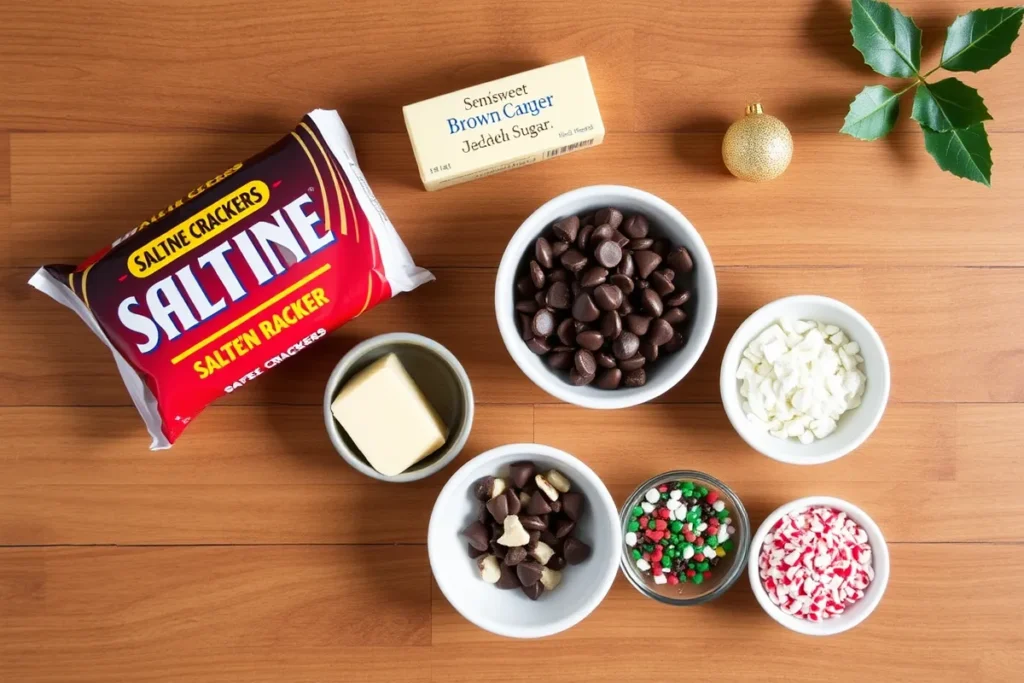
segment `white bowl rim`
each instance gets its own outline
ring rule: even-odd
[[[370,337],[358,343],[342,356],[332,371],[325,385],[323,407],[325,426],[332,445],[345,462],[362,474],[381,481],[393,483],[409,483],[424,479],[442,470],[459,455],[467,442],[475,420],[475,399],[468,374],[458,358],[446,347],[435,340],[420,334],[405,332],[389,332]],[[334,398],[341,389],[338,385],[341,376],[360,358],[369,350],[389,343],[407,343],[422,347],[436,355],[448,365],[458,380],[464,393],[464,419],[460,429],[451,440],[446,442],[447,452],[440,458],[428,466],[390,476],[381,473],[347,448],[340,436],[342,428],[333,415],[331,407]]]
[[[883,533],[871,516],[858,506],[843,499],[830,496],[810,496],[794,500],[779,507],[764,520],[752,538],[748,556],[748,575],[752,590],[758,602],[766,613],[777,622],[789,629],[805,635],[820,636],[835,635],[852,629],[870,616],[879,604],[887,587],[890,571],[890,560],[887,543]],[[797,509],[818,506],[828,506],[844,512],[867,532],[871,543],[872,559],[875,577],[861,601],[865,606],[858,615],[852,618],[845,614],[835,618],[818,622],[813,622],[788,615],[770,601],[759,576],[758,559],[766,536],[775,523],[785,515]]]
[[[521,371],[540,388],[556,398],[581,407],[596,409],[622,409],[648,402],[668,391],[686,376],[701,357],[709,341],[717,315],[718,302],[717,279],[712,258],[699,232],[677,208],[665,200],[647,191],[623,185],[604,184],[585,186],[557,195],[539,207],[523,221],[506,246],[496,275],[495,298],[495,310],[500,334],[508,352]],[[522,345],[521,337],[515,326],[515,317],[507,299],[508,293],[499,286],[503,273],[516,270],[525,251],[526,245],[536,234],[533,230],[527,231],[527,225],[540,215],[552,211],[555,206],[589,199],[600,194],[609,196],[608,204],[614,204],[617,198],[624,198],[648,204],[672,216],[693,241],[688,246],[696,261],[707,266],[711,286],[700,289],[700,306],[707,306],[711,311],[707,326],[702,330],[694,330],[685,347],[695,349],[690,359],[682,363],[670,373],[663,375],[658,383],[651,383],[633,390],[608,392],[608,396],[594,399],[582,397],[575,392],[573,387],[550,374],[518,362],[512,344]]]
[[[555,634],[570,628],[584,619],[601,603],[613,584],[619,569],[619,543],[614,543],[615,554],[613,560],[600,576],[587,600],[579,608],[548,624],[537,626],[511,628],[493,619],[476,615],[471,616],[461,611],[454,601],[436,569],[443,564],[443,558],[437,557],[430,539],[437,534],[450,532],[441,528],[439,505],[443,500],[464,490],[468,483],[464,480],[469,472],[489,463],[513,455],[525,457],[538,456],[567,462],[579,471],[595,489],[600,500],[600,505],[590,504],[591,512],[598,515],[598,510],[603,510],[611,529],[617,534],[619,529],[619,513],[612,497],[603,482],[591,468],[571,454],[547,445],[532,443],[515,443],[496,447],[474,457],[461,466],[449,479],[436,498],[428,526],[427,544],[429,562],[436,583],[451,606],[470,622],[483,629],[498,635],[515,638],[539,638]]]
[[[803,294],[783,297],[770,302],[751,313],[735,331],[725,350],[720,371],[720,393],[726,414],[735,431],[751,448],[770,458],[783,463],[801,465],[815,465],[834,461],[850,453],[864,443],[876,429],[884,414],[888,401],[891,385],[891,370],[887,352],[880,336],[867,319],[848,304],[828,296]],[[754,428],[749,423],[741,409],[735,375],[736,367],[728,367],[727,360],[741,346],[745,346],[759,332],[753,331],[755,318],[764,317],[768,312],[792,306],[814,305],[822,305],[841,311],[864,326],[870,341],[880,351],[882,383],[878,408],[865,429],[845,446],[834,449],[824,456],[814,458],[794,457],[776,450],[763,448],[748,436]]]

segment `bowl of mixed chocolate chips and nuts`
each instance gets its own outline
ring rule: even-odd
[[[649,401],[676,385],[691,369],[708,343],[717,308],[717,284],[711,257],[698,232],[676,208],[650,193],[623,186],[594,186],[577,189],[552,199],[527,218],[510,241],[499,266],[495,291],[495,308],[501,336],[512,358],[533,382],[558,399],[589,408],[624,408]]]

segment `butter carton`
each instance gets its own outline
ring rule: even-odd
[[[605,132],[584,57],[572,59],[467,88],[403,107],[404,117],[424,187],[432,191],[596,145],[603,141]]]

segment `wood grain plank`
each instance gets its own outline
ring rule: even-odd
[[[95,15],[107,6],[93,1],[20,3],[9,9],[0,30],[0,57],[8,66],[0,77],[0,126],[28,130],[161,130],[282,131],[298,116],[317,107],[339,108],[348,123],[357,130],[403,131],[402,105],[583,54],[587,59],[605,123],[616,131],[632,129],[634,51],[626,10],[615,4],[578,0],[549,6],[517,0],[505,4],[407,0],[383,6],[374,0],[355,0],[341,5],[323,0],[300,0],[281,5],[257,0],[196,2],[165,0],[104,12],[104,34],[117,40],[98,41],[92,33]]]
[[[641,0],[630,3],[638,23],[636,33],[636,124],[638,130],[666,130],[689,129],[723,132],[730,122],[742,116],[745,104],[758,100],[795,130],[839,131],[853,96],[866,85],[887,81],[864,64],[862,56],[853,48],[850,32],[850,3],[843,0],[771,2],[752,11],[750,5],[703,0],[660,5],[656,14]],[[1024,101],[1024,94],[1013,84],[1013,74],[1020,73],[1024,60],[1018,50],[993,70],[977,74],[955,74],[983,93],[987,102],[993,103],[994,130],[1022,130],[1024,121],[1018,113]],[[939,62],[947,26],[975,6],[958,0],[900,0],[895,6],[914,19],[923,32],[922,66],[928,71]],[[905,97],[899,129],[921,134],[909,117],[912,97]],[[938,81],[945,76],[938,72],[928,80]],[[892,87],[901,82],[888,78]]]
[[[1015,213],[1005,208],[1024,199],[1024,134],[1002,134],[995,143],[996,173],[993,189],[950,178],[936,168],[916,135],[896,135],[886,144],[870,145],[836,134],[797,134],[797,161],[779,181],[762,185],[737,182],[721,163],[721,135],[616,134],[597,148],[433,193],[423,192],[405,134],[357,135],[354,141],[370,184],[415,257],[424,266],[497,266],[509,238],[524,219],[549,198],[584,184],[625,184],[651,191],[680,208],[701,232],[717,265],[898,265],[1024,265],[1024,238]],[[124,134],[13,134],[11,145],[13,213],[11,231],[0,236],[0,264],[32,266],[55,262],[76,263],[230,165],[259,151],[295,124],[294,119],[280,126],[276,135],[176,133]]]
[[[30,410],[0,411],[0,422],[12,430],[0,462],[0,544],[109,543],[241,543],[422,542],[435,496],[447,478],[444,474],[402,486],[398,496],[393,485],[367,478],[346,465],[326,438],[320,409],[278,406],[267,410],[218,406],[191,427],[189,436],[170,451],[147,453],[145,433],[131,408],[60,409],[48,414]],[[532,406],[478,406],[473,430],[463,453],[444,471],[450,474],[467,459],[501,444],[533,441]]]
[[[6,608],[0,614],[0,679],[12,681],[255,681],[429,681],[429,668],[424,666],[430,638],[430,576],[425,552],[419,547],[329,547],[90,548],[0,549],[0,595]]]
[[[890,546],[893,569],[887,591],[876,612],[858,627],[840,637],[815,639],[812,647],[807,638],[786,630],[774,623],[757,604],[745,576],[720,600],[687,610],[686,642],[688,652],[720,653],[724,642],[742,638],[742,652],[734,651],[723,666],[729,681],[796,681],[855,680],[881,672],[890,679],[909,682],[962,681],[974,678],[984,666],[992,681],[1013,681],[1024,660],[1024,642],[1020,630],[1024,593],[1016,579],[1016,569],[1024,560],[1024,548],[1017,546],[985,546],[987,571],[970,573],[957,580],[956,593],[972,608],[969,623],[949,618],[949,575],[934,568],[948,564],[949,547],[911,544]],[[433,595],[432,661],[434,681],[455,683],[474,681],[483,666],[492,666],[510,681],[535,681],[536,673],[516,664],[523,661],[541,661],[558,670],[564,680],[617,683],[637,678],[637,655],[651,644],[644,627],[653,623],[679,624],[680,611],[642,598],[620,575],[606,599],[589,618],[571,630],[540,642],[505,641],[474,627],[454,611],[435,587]],[[898,648],[878,645],[899,643]]]
[[[1024,402],[1024,365],[1018,340],[1024,337],[1024,269],[868,268],[718,268],[720,310],[709,346],[689,376],[660,400],[672,402],[718,402],[720,361],[732,333],[749,314],[768,301],[795,293],[820,293],[851,304],[873,323],[886,345],[893,371],[892,402]],[[290,403],[317,406],[322,400],[323,383],[338,359],[357,342],[378,333],[401,330],[422,333],[446,345],[465,364],[479,403],[550,403],[556,401],[528,381],[504,350],[494,319],[493,296],[494,270],[436,269],[438,280],[372,310],[290,361],[289,366],[222,400],[230,404]],[[0,405],[128,405],[127,396],[106,348],[86,334],[78,318],[25,285],[31,270],[0,268],[0,318],[18,323],[0,328],[0,350],[7,364],[0,376]]]
[[[363,478],[339,460],[324,437],[319,411],[279,405],[266,411],[245,407],[215,407],[169,452],[145,453],[146,438],[131,408],[0,409],[0,429],[9,444],[0,457],[0,544],[387,543],[422,543],[434,499],[447,477],[443,474],[402,487],[402,496],[394,496],[392,486]],[[941,542],[978,540],[976,513],[979,498],[1000,511],[1000,526],[985,533],[991,540],[1024,541],[1024,506],[1019,479],[953,480],[954,454],[953,406],[893,406],[876,434],[861,450],[835,463],[809,468],[784,467],[757,454],[739,443],[716,406],[652,406],[602,415],[569,407],[481,406],[468,446],[446,473],[482,451],[504,443],[537,441],[568,449],[593,467],[619,502],[652,474],[676,468],[695,468],[720,476],[738,492],[755,525],[783,502],[807,495],[837,495],[868,509],[891,541]],[[988,452],[962,443],[958,455],[984,460]],[[653,447],[636,444],[641,434]]]
[[[956,480],[961,481],[1024,481],[1024,432],[1020,429],[1024,421],[1024,404],[992,405],[967,404],[955,406],[956,437],[955,442],[956,464]]]

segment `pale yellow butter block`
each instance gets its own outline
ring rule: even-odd
[[[332,413],[372,467],[382,474],[390,476],[400,474],[444,444],[448,434],[448,429],[395,354],[389,354],[362,370],[346,384],[331,405]]]
[[[435,190],[600,144],[603,140],[605,131],[585,60],[582,56],[447,94],[404,107],[403,112],[422,181],[426,190]]]

